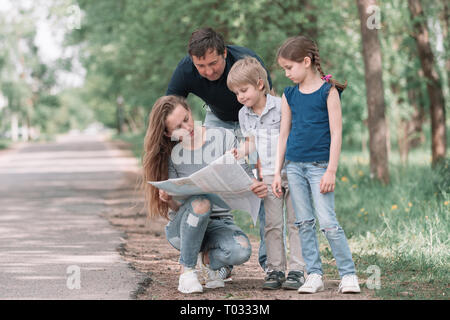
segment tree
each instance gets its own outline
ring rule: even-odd
[[[375,0],[357,0],[358,11],[359,11],[365,72],[366,95],[368,110],[369,144],[370,154],[370,168],[371,174],[385,184],[389,183],[388,155],[387,151],[386,136],[387,128],[385,114],[384,90],[383,88],[381,52],[377,29],[367,24],[370,18],[371,8],[375,8],[376,3]]]
[[[445,159],[446,153],[446,137],[445,114],[445,103],[442,89],[438,74],[434,66],[434,55],[431,49],[428,31],[425,18],[420,0],[408,0],[409,8],[413,22],[414,32],[413,36],[416,41],[417,48],[421,63],[423,72],[427,82],[427,89],[430,102],[430,111],[432,138],[432,162],[433,166]]]

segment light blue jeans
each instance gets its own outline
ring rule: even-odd
[[[314,162],[300,162],[286,161],[286,168],[289,187],[291,191],[291,197],[296,216],[296,224],[299,228],[303,256],[306,266],[306,270],[308,274],[315,273],[323,275],[322,265],[320,257],[319,245],[316,233],[316,217],[320,226],[320,230],[324,233],[330,245],[341,278],[345,275],[352,274],[356,274],[355,267],[345,234],[337,221],[334,206],[334,192],[330,192],[325,194],[320,193],[320,181],[326,170],[328,165],[328,161]]]
[[[240,129],[240,125],[238,121],[224,121],[218,118],[215,114],[211,112],[209,107],[206,105],[206,114],[204,122],[205,127],[219,127],[228,129],[232,131],[240,142],[244,138]],[[266,270],[266,259],[267,261],[266,253],[266,249],[264,236],[265,220],[265,212],[263,202],[262,200],[260,208],[258,215],[259,219],[260,235],[260,244],[258,254],[258,259],[259,263],[263,270]],[[253,155],[250,160],[250,164],[256,164],[256,157],[257,156]]]
[[[211,269],[217,270],[224,266],[233,265],[239,265],[249,260],[251,253],[251,245],[247,236],[239,227],[235,225],[232,218],[210,218],[211,211],[199,214],[195,213],[192,207],[192,201],[199,200],[209,199],[205,196],[192,196],[186,200],[177,212],[175,217],[165,227],[166,236],[170,244],[175,248],[180,251],[180,256],[179,263],[186,267],[193,268],[196,266],[199,252],[203,252],[207,251],[210,262]]]

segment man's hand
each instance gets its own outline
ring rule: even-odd
[[[266,184],[262,181],[259,181],[255,179],[253,179],[253,183],[250,187],[251,191],[257,196],[260,198],[264,198],[267,194],[268,193]]]

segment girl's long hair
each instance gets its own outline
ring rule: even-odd
[[[180,105],[189,111],[190,109],[184,98],[176,96],[163,96],[158,99],[153,106],[149,118],[148,126],[144,140],[144,150],[142,158],[143,170],[143,179],[142,183],[145,195],[145,206],[147,210],[149,219],[160,216],[168,218],[168,205],[159,199],[159,190],[146,182],[149,181],[160,181],[168,179],[168,163],[173,148],[178,141],[171,141],[171,138],[167,137],[166,123],[167,116],[171,114],[176,107]]]
[[[317,46],[315,42],[307,37],[303,36],[296,36],[290,38],[286,40],[282,46],[278,50],[276,59],[277,61],[281,57],[288,60],[298,62],[302,62],[305,57],[309,57],[312,63],[316,68],[319,72],[322,78],[324,78],[325,74],[321,67],[320,60],[319,51]],[[343,84],[340,83],[333,79],[327,80],[334,86],[342,92],[347,86],[347,81]]]

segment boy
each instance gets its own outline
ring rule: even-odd
[[[231,69],[227,78],[227,85],[236,95],[238,101],[244,105],[239,112],[239,122],[242,133],[246,139],[239,149],[233,149],[232,151],[237,159],[247,156],[256,150],[260,158],[263,181],[267,184],[269,193],[264,199],[264,205],[266,212],[265,238],[267,254],[267,275],[262,289],[290,289],[297,290],[304,282],[304,276],[303,272],[305,264],[302,257],[298,230],[295,225],[295,216],[290,197],[286,175],[283,175],[283,197],[277,198],[272,192],[271,185],[273,181],[275,165],[276,151],[280,127],[281,115],[281,99],[268,94],[270,90],[267,73],[258,60],[252,57],[245,57],[235,63]],[[283,232],[283,215],[284,200],[286,206],[289,234],[290,254],[288,274],[285,278],[286,260]]]

